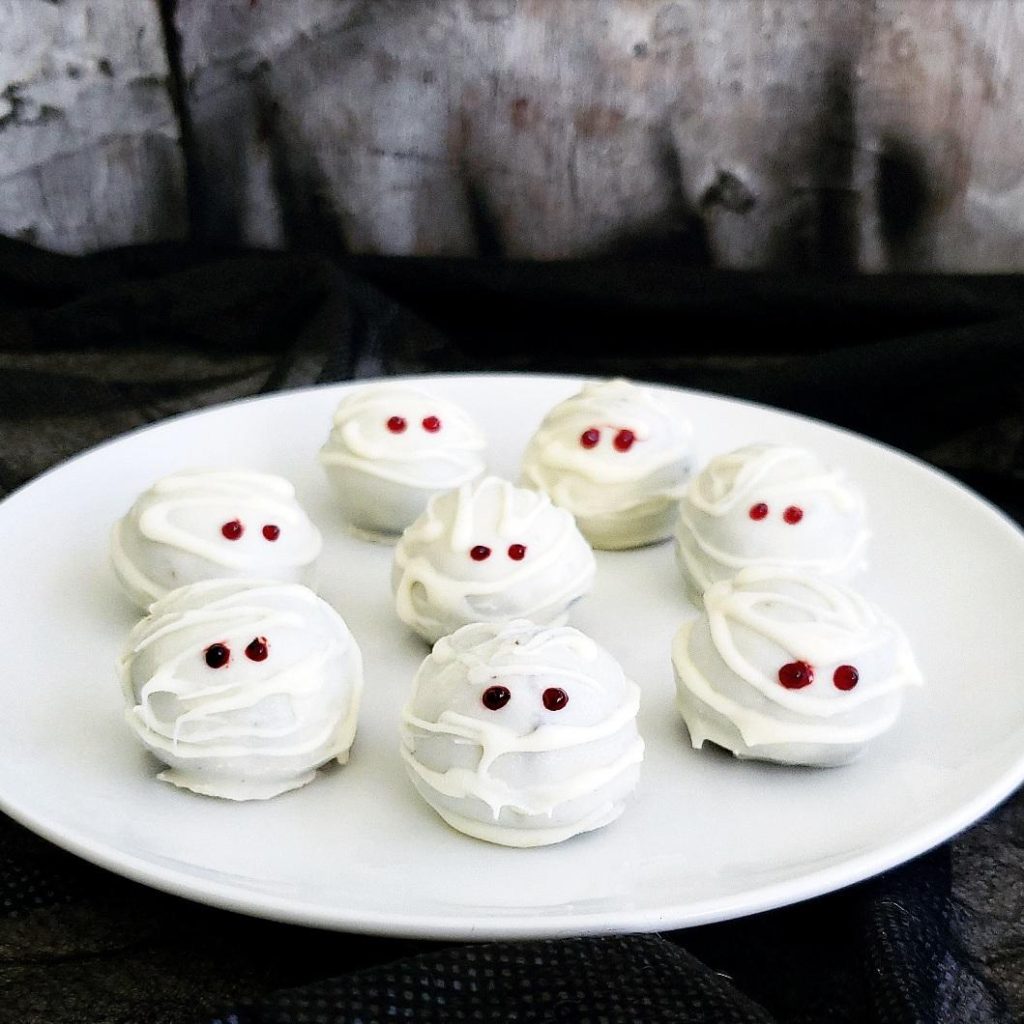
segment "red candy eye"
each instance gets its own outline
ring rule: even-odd
[[[209,646],[205,651],[205,660],[207,665],[213,669],[217,669],[223,667],[228,664],[230,657],[230,651],[228,647],[221,643],[216,643]]]
[[[835,671],[833,675],[833,681],[835,686],[842,691],[848,691],[853,689],[857,684],[859,680],[859,672],[853,665],[841,665]]]
[[[524,545],[516,543],[509,546],[507,554],[510,559],[517,561],[521,561],[525,557],[527,548]]]
[[[244,532],[244,528],[242,523],[236,519],[225,523],[221,527],[221,534],[227,539],[233,541],[240,539]]]
[[[280,535],[280,529],[277,525],[271,524],[263,525],[262,531],[263,537],[268,541],[272,542],[277,540]]]
[[[507,687],[496,685],[487,688],[483,693],[481,699],[484,706],[489,710],[496,711],[504,707],[511,700],[511,694]]]
[[[626,429],[619,430],[614,439],[613,444],[616,450],[623,453],[628,452],[633,445],[636,439],[633,431]]]
[[[800,522],[803,517],[804,513],[800,507],[794,505],[788,507],[784,510],[783,517],[784,521],[789,524],[794,525]]]
[[[763,503],[755,503],[749,510],[749,516],[752,520],[759,521],[765,519],[769,512],[769,508],[767,504]]]
[[[564,708],[567,704],[569,699],[567,694],[563,689],[554,687],[543,690],[542,700],[545,708],[550,711],[558,711]]]
[[[389,431],[396,434],[404,432],[406,430],[407,426],[406,420],[402,417],[396,415],[389,418],[386,425]]]
[[[256,637],[249,643],[245,649],[245,653],[246,657],[255,662],[260,662],[264,660],[268,657],[269,651],[268,643],[265,637]]]
[[[586,449],[592,449],[598,445],[600,438],[600,431],[595,428],[589,428],[582,433],[580,437],[580,445]]]
[[[441,422],[437,416],[428,416],[422,420],[422,426],[425,431],[435,433],[441,429]]]
[[[491,555],[491,550],[489,547],[482,545],[476,545],[470,551],[470,557],[475,561],[482,561],[487,559]]]
[[[814,672],[812,666],[802,661],[795,661],[784,665],[779,669],[778,676],[781,685],[788,689],[799,689],[811,684],[814,678]]]

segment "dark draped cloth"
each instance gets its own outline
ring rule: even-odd
[[[82,448],[141,424],[221,401],[314,383],[387,374],[491,369],[629,376],[747,398],[828,420],[912,452],[955,476],[1024,522],[1024,279],[1001,277],[791,277],[696,270],[664,261],[531,264],[328,257],[155,246],[70,259],[0,239],[0,496]],[[0,815],[0,1022],[253,1022],[498,1021],[687,1022],[749,1024],[1001,1024],[1024,1019],[1024,803],[1018,794],[954,841],[875,879],[799,905],[731,922],[665,934],[467,945],[352,936],[255,920],[157,893],[79,861]]]

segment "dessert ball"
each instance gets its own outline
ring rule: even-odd
[[[527,446],[522,467],[523,483],[547,493],[555,504],[571,512],[587,540],[598,549],[627,549],[659,541],[671,536],[680,500],[693,467],[692,429],[688,420],[668,401],[623,379],[587,384],[580,393],[552,408]]]
[[[127,705],[126,719],[146,748],[168,767],[158,778],[197,793],[236,800],[265,799],[302,786],[314,779],[318,767],[333,759],[345,764],[355,735],[362,680],[361,654],[343,619],[328,605],[303,585],[267,582],[211,580],[180,588],[155,603],[147,616],[131,632],[120,664]]]
[[[380,538],[399,534],[423,512],[430,497],[481,477],[485,470],[484,453],[487,444],[483,434],[467,413],[455,404],[404,384],[387,384],[363,388],[343,400],[335,413],[333,429],[319,456],[343,516],[355,530]]]
[[[465,624],[478,621],[503,622],[523,617],[541,624],[564,624],[570,606],[591,588],[596,570],[593,553],[568,512],[553,506],[547,496],[492,476],[433,498],[426,511],[403,534],[395,550],[393,581],[399,618],[431,643]]]
[[[672,657],[677,681],[678,705],[695,749],[709,740],[742,758],[827,767],[853,760],[868,742],[893,726],[899,713],[905,688],[922,681],[907,641],[900,629],[877,608],[845,586],[783,569],[753,568],[712,586],[704,593],[704,612],[681,627],[674,640]]]
[[[322,545],[321,535],[296,500],[293,485],[279,476],[238,470],[183,471],[161,479],[139,497],[126,515],[115,526],[112,538],[112,564],[127,594],[142,608],[180,586],[211,578],[252,578],[309,583]]]
[[[402,752],[411,780],[424,799],[454,828],[480,839],[508,846],[525,847],[553,844],[617,819],[637,781],[644,748],[635,726],[640,692],[610,655],[581,632],[568,627],[542,627],[524,620],[505,624],[475,622],[440,640],[417,673],[412,697],[402,714]]]
[[[845,581],[863,566],[863,553],[868,539],[863,498],[838,469],[826,469],[812,453],[794,446],[759,444],[715,457],[692,481],[681,503],[675,550],[694,598],[716,581],[729,578],[744,567],[775,565]]]

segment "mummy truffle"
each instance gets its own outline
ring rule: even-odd
[[[180,588],[158,601],[130,634],[120,665],[127,706],[126,720],[147,749],[168,767],[158,778],[197,793],[236,800],[266,799],[311,782],[318,767],[333,759],[345,764],[354,738],[362,685],[362,663],[359,649],[338,613],[302,585],[215,580]]]
[[[487,441],[467,413],[453,403],[405,385],[388,384],[363,388],[343,400],[335,412],[333,429],[319,456],[343,516],[355,529],[377,537],[399,534],[423,512],[430,497],[480,477],[485,469],[483,454]]]
[[[523,483],[547,493],[555,504],[571,512],[587,540],[597,549],[634,548],[670,537],[693,461],[690,423],[661,396],[620,379],[585,385],[581,392],[551,409],[528,444],[522,466]]]
[[[674,641],[672,657],[677,681],[678,705],[695,749],[709,740],[741,757],[815,766],[841,765],[855,758],[866,744],[896,723],[905,687],[920,684],[921,678],[904,634],[884,614],[850,589],[818,578],[771,568],[753,568],[712,586],[704,593],[704,612],[681,627]]]
[[[541,624],[561,625],[567,620],[569,607],[591,588],[595,573],[594,555],[577,528],[571,514],[552,505],[547,496],[492,476],[431,499],[426,511],[403,534],[395,550],[393,579],[398,617],[431,643],[465,624],[477,621],[504,622],[523,617]]]
[[[468,625],[439,641],[417,673],[412,697],[402,714],[402,752],[412,783],[431,807],[455,829],[489,842],[518,847],[545,846],[606,825],[618,817],[637,781],[644,748],[635,726],[640,692],[608,653],[576,629],[541,627],[523,620],[507,624],[480,623]]]
[[[695,598],[710,585],[750,566],[776,565],[844,581],[863,566],[863,553],[869,534],[865,527],[864,502],[859,492],[836,469],[826,469],[812,453],[796,447],[763,444],[746,447],[714,458],[691,482],[681,503],[676,539],[677,556]]]
[[[243,471],[183,471],[161,479],[139,497],[127,514],[114,527],[111,553],[114,570],[126,592],[142,609],[175,588],[208,578],[253,578],[308,583],[322,546],[321,535],[296,500],[293,486],[285,479],[272,475]]]

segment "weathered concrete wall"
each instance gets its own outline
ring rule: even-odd
[[[270,245],[323,245],[361,252],[561,257],[609,252],[669,251],[731,267],[993,270],[1024,269],[1024,0],[197,0],[163,0],[177,32],[195,228],[203,238]],[[0,16],[18,29],[14,47],[0,35],[2,80],[20,83],[15,124],[0,136],[0,227],[61,239],[61,248],[95,248],[111,238],[171,235],[183,224],[182,171],[154,0],[0,0]],[[63,124],[50,128],[26,102],[57,83]]]
[[[149,239],[181,236],[186,232],[184,169],[177,122],[170,99],[166,57],[158,7],[150,0],[0,0],[0,232],[61,251],[78,252]]]

